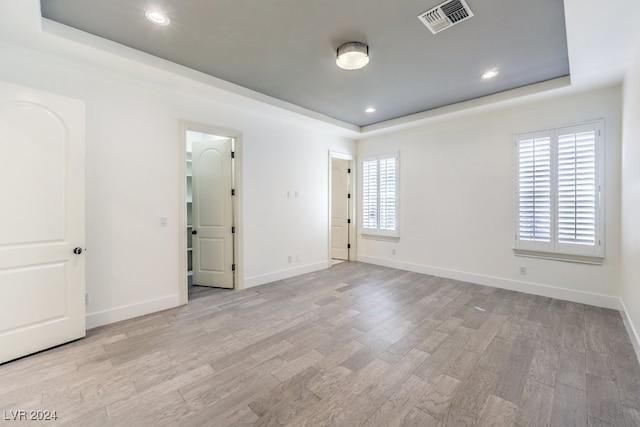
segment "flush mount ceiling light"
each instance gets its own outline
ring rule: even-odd
[[[376,112],[376,108],[374,107],[367,107],[364,111],[367,113],[372,113]]]
[[[153,23],[159,25],[164,26],[169,25],[170,21],[170,19],[164,14],[160,12],[152,10],[147,10],[145,13],[146,18]]]
[[[368,64],[369,60],[369,49],[366,44],[359,42],[348,42],[338,47],[336,63],[340,68],[347,70],[356,70],[362,68]]]
[[[492,69],[485,72],[481,75],[481,79],[484,80],[489,80],[495,77],[499,74],[499,71],[496,69]]]

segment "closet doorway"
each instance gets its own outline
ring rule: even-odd
[[[182,271],[186,273],[186,300],[190,294],[199,294],[204,287],[232,289],[236,287],[236,241],[235,165],[235,151],[238,137],[232,133],[188,124],[184,128],[184,168],[185,196],[184,200],[185,222],[184,234],[186,266]]]
[[[354,260],[354,239],[353,190],[353,158],[349,155],[333,152],[329,153],[329,222],[330,226],[329,235],[329,254],[330,266],[336,262]]]

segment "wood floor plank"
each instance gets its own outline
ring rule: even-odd
[[[586,354],[567,349],[562,349],[560,354],[558,370],[556,380],[560,383],[586,391]]]
[[[430,414],[434,417],[440,419],[445,418],[454,395],[461,382],[454,378],[444,374],[443,373],[416,405],[416,407]]]
[[[516,422],[519,427],[527,427],[544,426],[549,425],[551,416],[554,392],[554,388],[546,384],[541,383],[529,378],[526,383],[516,415]]]
[[[477,424],[478,427],[497,427],[513,425],[516,417],[517,406],[511,402],[501,399],[494,395],[490,395],[485,404],[480,415],[480,418]]]
[[[495,386],[497,379],[497,375],[490,371],[478,368],[458,387],[451,402],[447,413],[444,419],[446,425],[463,425],[472,426],[477,424],[485,404]]]
[[[535,344],[530,340],[525,338],[519,337],[514,342],[510,350],[504,365],[500,369],[494,392],[497,396],[516,404],[519,402],[525,385],[527,375],[531,366],[535,349]]]
[[[442,421],[425,412],[415,407],[400,421],[400,427],[423,427],[427,426],[434,427],[438,427],[442,425]]]
[[[640,411],[635,409],[624,406],[623,411],[625,422],[627,427],[640,427]]]
[[[281,426],[356,425],[422,426],[478,425],[634,427],[640,425],[640,365],[619,312],[611,310],[373,265],[345,262],[328,269],[281,280],[247,290],[197,289],[188,305],[90,330],[84,339],[0,366],[0,411],[56,409],[60,419],[50,425],[129,427],[133,425],[182,426]]]
[[[585,391],[559,383],[555,385],[554,399],[552,407],[551,426],[556,427],[564,427],[573,426],[577,427],[587,425],[587,400]]]
[[[422,378],[412,375],[406,381],[401,384],[400,389],[389,397],[374,414],[369,417],[363,425],[371,427],[399,425],[402,421],[416,405],[417,403],[429,389],[431,384]]]
[[[589,416],[594,417],[614,425],[624,425],[624,417],[620,401],[617,387],[615,381],[587,374],[587,412]]]

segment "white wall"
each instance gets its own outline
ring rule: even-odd
[[[640,60],[640,45],[638,43],[635,58],[628,71],[623,86],[623,121],[622,166],[621,251],[622,258],[621,265],[621,285],[620,294],[636,346],[636,353],[640,356],[640,349],[638,345],[640,338],[640,204]]]
[[[88,327],[107,323],[177,305],[184,272],[179,272],[180,236],[184,231],[178,222],[182,202],[178,196],[185,179],[179,175],[179,153],[183,150],[180,129],[180,120],[236,130],[242,134],[242,191],[238,193],[244,207],[241,218],[244,254],[237,262],[242,265],[245,285],[250,286],[328,266],[328,151],[332,150],[355,154],[355,143],[336,127],[335,133],[327,124],[274,108],[246,108],[257,102],[244,100],[179,76],[171,76],[153,67],[81,46],[34,30],[27,47],[13,37],[10,44],[0,39],[0,51],[4,66],[0,68],[0,79],[64,95],[85,101],[87,118],[86,199],[87,225],[87,287],[91,300],[88,310]],[[96,54],[114,67],[109,71],[89,62]],[[286,199],[287,190],[299,191],[299,199]],[[168,217],[168,227],[160,228],[160,217]],[[47,53],[50,43],[55,45],[56,55]],[[85,50],[87,61],[79,60]],[[288,255],[293,255],[293,262],[288,264]],[[165,85],[168,78],[175,86]],[[217,92],[224,101],[218,101]]]
[[[358,259],[366,261],[485,284],[598,305],[618,308],[619,222],[620,180],[619,176],[621,101],[619,86],[577,95],[566,95],[517,107],[448,120],[414,129],[367,138],[358,142],[358,158],[400,150],[400,241],[394,242],[358,238]],[[606,164],[606,258],[602,266],[520,257],[513,255],[514,233],[514,135],[518,133],[575,124],[597,118],[605,118]],[[527,268],[527,276],[519,275],[520,265]]]

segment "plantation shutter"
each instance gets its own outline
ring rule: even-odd
[[[367,234],[394,237],[398,237],[398,155],[382,155],[365,159],[362,162],[362,233]]]
[[[599,121],[582,125],[520,135],[516,139],[517,175],[516,249],[571,255],[600,257],[604,255],[602,228],[603,208],[601,200],[602,178],[600,171],[603,121]]]
[[[379,228],[382,230],[396,230],[396,157],[392,158],[379,159],[379,174],[380,192],[379,207],[380,217]]]
[[[548,132],[522,135],[519,140],[517,153],[518,159],[518,228],[517,233],[518,241],[532,243],[520,243],[521,247],[550,249],[552,230],[551,214],[552,210],[551,183],[552,178],[551,137]]]
[[[362,206],[363,218],[362,227],[365,229],[377,229],[378,219],[378,164],[377,160],[367,160],[362,162],[363,201]]]
[[[598,201],[599,189],[597,171],[597,148],[596,144],[598,131],[593,124],[560,129],[558,129],[557,163],[557,242],[559,246],[567,247],[570,252],[593,252],[590,248],[594,248],[600,244],[598,237]]]

